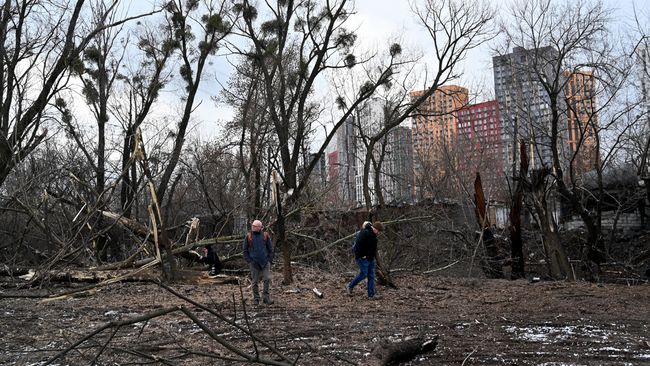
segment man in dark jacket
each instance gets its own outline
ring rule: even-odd
[[[270,297],[269,290],[271,278],[271,266],[274,256],[272,241],[268,234],[262,230],[263,225],[259,219],[252,222],[252,230],[244,237],[243,248],[243,254],[244,258],[249,265],[251,271],[253,298],[253,304],[258,306],[260,299],[258,285],[261,276],[263,278],[263,302],[268,305],[274,304]]]
[[[347,292],[351,297],[353,288],[366,277],[368,278],[368,283],[367,287],[369,299],[375,299],[375,274],[376,264],[377,242],[378,242],[377,235],[383,229],[383,225],[379,222],[372,223],[368,222],[364,222],[362,229],[358,232],[355,256],[355,260],[359,268],[359,273],[346,287]]]

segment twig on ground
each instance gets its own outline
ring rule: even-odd
[[[317,354],[321,355],[319,350],[315,348],[303,339],[303,337],[299,337],[295,334],[287,330],[281,330],[300,342],[304,344],[306,346],[313,352]],[[331,364],[335,364],[335,362],[327,357],[325,354],[321,356]],[[350,362],[350,361],[344,359],[340,359],[343,361]],[[299,358],[302,353],[301,351],[298,356]],[[338,358],[338,357],[339,356],[335,355],[334,356]],[[294,361],[296,362],[299,360],[297,359]]]
[[[163,283],[159,281],[151,281],[162,287],[174,295],[203,310],[211,314],[230,325],[241,331],[250,337],[255,337],[256,341],[261,344],[288,363],[294,362],[288,358],[281,353],[278,349],[267,342],[257,337],[246,329],[235,322],[227,318],[221,314],[197,302],[190,298],[179,293],[170,287]]]
[[[66,355],[70,351],[77,348],[81,344],[107,329],[114,327],[121,327],[121,326],[133,324],[177,311],[181,308],[178,306],[171,307],[160,309],[151,313],[121,321],[110,322],[102,326],[91,332],[67,348],[57,354],[45,363],[45,365],[49,365],[54,361]]]
[[[114,337],[121,327],[117,326],[113,332],[102,346],[101,348],[96,355],[91,363],[91,365],[95,365],[100,356]]]
[[[475,349],[471,351],[466,357],[463,361],[461,365],[462,366],[464,366],[466,362],[472,355],[473,354],[476,352],[476,349]]]
[[[460,260],[458,260],[443,267],[435,269],[422,272],[424,274],[428,274],[443,270],[451,267],[460,262]]]
[[[187,316],[200,328],[207,334],[216,341],[220,344],[225,347],[232,352],[244,358],[249,362],[256,362],[269,365],[282,366],[289,365],[286,363],[268,359],[260,359],[257,355],[254,357],[246,353],[246,352],[227,341],[216,333],[197,318],[193,312],[186,308],[181,306],[180,310]]]
[[[249,318],[246,309],[246,302],[244,298],[243,291],[241,284],[239,286],[243,314],[247,329],[252,335],[252,330],[249,322]],[[256,341],[255,342],[255,337],[251,337],[251,339],[253,343],[253,349],[254,347],[256,357],[259,357],[259,352]]]

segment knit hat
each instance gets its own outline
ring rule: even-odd
[[[383,231],[383,224],[381,222],[377,221],[373,223],[372,226],[379,231]]]

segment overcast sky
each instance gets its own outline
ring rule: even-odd
[[[359,22],[359,41],[374,44],[380,43],[389,37],[403,34],[403,40],[411,46],[419,47],[426,54],[432,55],[431,41],[420,24],[415,20],[410,9],[410,4],[414,0],[356,0],[357,13],[355,21]],[[470,52],[464,64],[464,78],[459,82],[467,86],[479,86],[484,83],[488,94],[493,93],[492,56],[492,49],[500,42],[498,38]],[[633,17],[634,9],[645,15],[645,20],[650,19],[650,0],[604,0],[605,6],[612,10],[611,15],[614,24],[625,22],[629,24],[634,21]],[[503,16],[508,13],[507,5],[516,1],[510,0],[493,0],[492,4],[499,8],[499,15]],[[491,94],[484,97],[492,97]]]
[[[429,36],[411,13],[409,1],[405,0],[355,0],[356,15],[350,18],[349,28],[356,28],[359,47],[366,49],[386,47],[387,39],[399,38],[400,43],[406,48],[419,50],[425,55],[433,55]],[[216,79],[223,84],[227,82],[230,71],[225,60],[215,60],[214,76],[203,81],[199,97],[203,99],[195,119],[195,125],[201,136],[209,138],[219,134],[219,121],[232,119],[232,110],[222,105],[216,105],[209,97],[218,93],[220,87]],[[464,74],[458,84],[469,88],[471,93],[478,93],[477,101],[487,100],[493,97],[492,50],[500,40],[495,40],[469,52],[463,66]],[[650,0],[606,0],[605,5],[612,10],[612,20],[616,23],[626,22],[630,25],[633,21],[634,8],[645,15],[645,19],[650,19]],[[130,3],[131,11],[149,11],[153,5],[153,0],[134,0]],[[503,1],[493,1],[493,6],[501,6],[499,14],[507,14],[507,8],[503,8]],[[430,58],[424,60],[431,62]]]

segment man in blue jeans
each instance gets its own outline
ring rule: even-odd
[[[365,278],[369,278],[367,287],[369,299],[375,299],[375,275],[376,263],[377,243],[378,241],[377,236],[383,228],[381,222],[370,223],[365,221],[362,228],[359,232],[356,241],[355,260],[359,268],[359,273],[346,287],[347,294],[352,296],[352,289]]]

